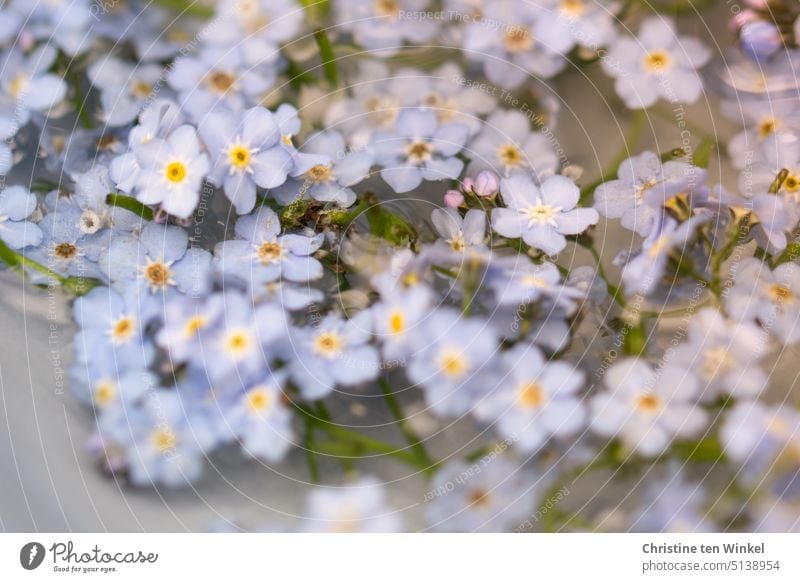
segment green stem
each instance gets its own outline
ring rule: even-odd
[[[624,308],[627,304],[623,293],[620,287],[609,282],[600,256],[591,239],[586,240],[586,237],[579,237],[577,240],[578,244],[590,252],[597,266],[597,272],[601,279],[606,283],[607,291],[611,297],[617,304]]]
[[[430,456],[420,438],[408,423],[404,415],[400,405],[386,378],[380,377],[378,383],[386,401],[387,405],[398,424],[401,431],[406,440],[415,454],[419,462],[427,466],[433,466],[435,463]]]
[[[591,200],[594,190],[603,183],[612,179],[616,178],[618,169],[621,163],[632,155],[632,151],[636,146],[644,129],[647,118],[645,110],[637,110],[634,114],[629,127],[625,140],[624,145],[608,168],[604,171],[598,179],[581,189],[580,202],[585,204]]]
[[[306,407],[298,405],[296,409],[302,415],[314,423],[315,427],[331,436],[351,443],[360,445],[363,449],[375,453],[393,457],[426,472],[430,472],[435,468],[419,462],[416,456],[404,450],[398,449],[389,444],[374,438],[332,423],[321,418]]]
[[[309,473],[312,483],[317,484],[320,482],[320,476],[314,434],[315,424],[310,418],[306,417],[305,420],[305,430],[304,445]]]
[[[333,47],[324,29],[317,29],[314,34],[320,52],[324,74],[326,79],[333,89],[339,87],[339,73],[334,52]]]

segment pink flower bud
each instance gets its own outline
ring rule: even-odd
[[[475,179],[474,184],[472,189],[477,196],[484,197],[489,197],[495,195],[499,189],[499,177],[493,172],[486,170],[482,170]]]
[[[449,190],[444,196],[444,202],[445,206],[456,209],[464,203],[464,196],[459,191],[453,190]]]
[[[465,193],[470,193],[473,191],[474,185],[474,181],[472,178],[468,177],[463,180],[461,187],[461,191]]]
[[[744,10],[731,18],[729,22],[729,29],[733,32],[737,32],[744,26],[749,23],[759,20],[759,16],[751,10]]]

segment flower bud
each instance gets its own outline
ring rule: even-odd
[[[473,189],[474,185],[474,181],[472,178],[468,177],[463,180],[461,187],[461,191],[464,193],[471,193]]]
[[[480,197],[489,197],[495,195],[499,189],[499,177],[493,172],[486,170],[481,170],[475,179],[472,189],[475,194]]]
[[[464,196],[459,192],[455,190],[449,190],[444,196],[444,204],[449,208],[457,208],[464,203]]]
[[[741,29],[740,34],[740,41],[742,49],[747,55],[757,61],[767,59],[778,51],[782,46],[782,39],[779,30],[771,23],[764,21],[759,21],[745,24]]]

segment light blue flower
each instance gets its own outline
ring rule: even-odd
[[[172,364],[179,364],[195,358],[202,353],[204,335],[219,319],[224,307],[224,295],[216,294],[201,299],[175,294],[164,305],[162,316],[163,324],[155,336],[157,344],[166,351]]]
[[[252,211],[256,203],[256,186],[269,189],[281,186],[294,170],[293,158],[282,138],[281,130],[275,117],[270,111],[262,107],[255,107],[237,115],[221,108],[216,109],[203,118],[199,126],[199,133],[212,156],[212,170],[208,180],[222,188],[238,214],[245,214]]]
[[[127,125],[135,120],[143,107],[151,97],[162,75],[162,67],[154,64],[127,62],[113,56],[107,56],[92,64],[87,70],[87,75],[93,86],[100,91],[100,100],[102,107],[102,121],[107,125],[113,127]]]
[[[436,474],[430,484],[430,488],[425,497],[426,518],[430,529],[441,532],[473,532],[492,533],[509,532],[532,515],[540,490],[546,486],[541,478],[535,478],[527,473],[520,465],[500,453],[491,456],[487,456],[470,465],[461,461],[452,461],[444,465]]]
[[[651,152],[645,152],[622,162],[617,173],[618,179],[605,182],[594,191],[594,206],[601,215],[610,218],[619,218],[623,227],[643,236],[649,235],[658,219],[659,212],[666,201],[679,194],[683,194],[704,183],[707,173],[701,169],[684,162],[670,161],[662,164],[658,155]]]
[[[260,37],[240,38],[231,46],[205,44],[197,54],[176,59],[167,76],[167,82],[178,93],[180,106],[196,124],[201,124],[205,116],[216,108],[222,106],[236,113],[259,104],[268,91],[274,86],[277,77],[280,54],[275,45]]]
[[[635,38],[621,36],[614,39],[605,58],[600,60],[604,71],[616,80],[615,88],[618,94],[630,109],[648,108],[661,98],[673,103],[693,103],[700,98],[703,88],[702,80],[697,71],[710,60],[711,53],[697,38],[678,36],[673,20],[659,15],[650,17],[644,20]]]
[[[720,110],[730,120],[745,128],[727,141],[727,152],[734,166],[741,170],[748,166],[766,161],[764,147],[769,138],[775,135],[800,133],[800,113],[789,100],[769,99],[759,95],[751,96],[743,94],[734,99],[723,102]]]
[[[132,484],[140,486],[149,486],[162,484],[169,487],[181,487],[189,484],[201,475],[206,451],[213,446],[215,439],[214,431],[203,416],[193,414],[193,410],[187,409],[176,390],[151,389],[144,401],[143,406],[133,409],[127,408],[124,415],[103,416],[100,420],[100,431],[109,435],[113,443],[124,449],[127,471]]]
[[[682,256],[687,250],[689,242],[696,232],[699,226],[709,221],[711,216],[705,212],[694,216],[683,223],[679,223],[671,217],[664,217],[657,223],[648,237],[643,243],[641,251],[624,266],[622,273],[622,278],[626,293],[630,295],[635,294],[647,295],[651,293],[664,275],[668,262],[671,253],[676,252]]]
[[[112,236],[112,231],[108,229],[101,229],[89,234],[84,231],[85,217],[73,198],[59,200],[53,209],[38,223],[42,233],[41,245],[30,253],[32,259],[40,262],[61,275],[95,278],[105,280],[105,276],[97,261],[108,249]]]
[[[758,365],[759,360],[764,356],[769,345],[767,334],[753,323],[736,321],[728,319],[715,309],[702,309],[688,322],[687,341],[668,353],[670,363],[694,371],[704,384],[703,396],[705,400],[712,400],[718,396],[727,395],[743,399],[757,397],[767,385],[768,376]]]
[[[482,395],[491,390],[490,375],[498,346],[498,338],[493,328],[485,320],[464,317],[455,309],[445,307],[434,310],[414,334],[418,338],[409,362],[407,373],[409,378],[423,389],[428,407],[441,416],[456,416],[466,413]]]
[[[474,175],[483,170],[489,170],[506,177],[519,172],[532,174],[538,184],[555,173],[559,166],[559,158],[554,150],[550,140],[540,131],[531,132],[531,119],[521,112],[514,110],[495,110],[482,126],[481,131],[469,145],[466,153],[472,160],[469,166],[469,174]]]
[[[341,0],[335,4],[337,12],[336,19],[344,29],[350,31],[356,43],[374,55],[380,57],[390,57],[407,44],[425,43],[433,39],[439,28],[439,24],[436,20],[428,18],[409,18],[404,15],[433,10],[431,0],[396,0],[389,2],[376,2],[372,0]]]
[[[652,474],[635,510],[631,514],[628,530],[643,533],[712,533],[720,530],[708,516],[707,504],[709,500],[708,493],[701,483],[689,482],[678,461],[672,461],[661,471]]]
[[[267,302],[275,303],[288,311],[297,311],[305,309],[313,304],[323,302],[325,296],[321,290],[313,288],[306,284],[297,284],[284,280],[259,283],[253,283],[249,286],[250,296],[254,303]]]
[[[250,385],[238,395],[235,402],[224,414],[227,427],[238,439],[244,452],[251,456],[273,463],[280,461],[284,458],[294,442],[292,423],[293,416],[291,408],[286,405],[282,385],[282,376],[271,375]]]
[[[291,349],[289,369],[292,380],[299,388],[303,397],[310,400],[315,400],[326,396],[333,391],[336,386],[351,387],[376,379],[381,371],[380,359],[376,348],[370,344],[372,327],[371,312],[364,311],[350,319],[345,319],[340,315],[334,313],[326,316],[314,325],[302,328],[294,327],[291,331]]]
[[[554,176],[546,180],[538,187],[529,177],[519,174],[502,180],[501,191],[506,208],[497,208],[492,211],[492,226],[498,234],[511,238],[522,238],[525,243],[550,255],[557,254],[566,247],[565,235],[575,235],[584,232],[592,225],[596,224],[599,218],[597,211],[590,208],[576,208],[581,193],[570,179],[562,176]]]
[[[92,407],[96,414],[100,415],[105,413],[118,414],[122,408],[133,406],[140,401],[147,391],[158,384],[156,376],[143,367],[131,367],[126,370],[120,370],[117,362],[112,358],[97,357],[90,362],[75,364],[71,370],[71,390],[79,400]]]
[[[8,111],[8,114],[0,113],[0,118],[6,123],[10,122],[20,128],[28,123],[32,111],[46,113],[66,96],[67,86],[64,80],[58,76],[48,72],[55,61],[58,52],[51,46],[45,45],[36,49],[28,55],[24,55],[19,49],[13,48],[0,55],[0,111]]]
[[[615,35],[614,20],[614,6],[608,7],[603,1],[591,0],[566,1],[560,0],[545,0],[537,4],[537,18],[534,30],[538,41],[550,50],[566,55],[577,45],[596,51],[607,44]]]
[[[92,367],[98,366],[99,374],[108,370],[108,361],[113,362],[118,375],[130,369],[140,370],[148,366],[154,354],[154,348],[145,334],[145,330],[156,314],[157,305],[149,295],[139,294],[136,288],[130,287],[121,294],[108,287],[96,287],[84,296],[77,299],[73,307],[73,317],[80,329],[75,338],[76,361]]]
[[[282,187],[272,189],[270,193],[280,204],[287,205],[306,197],[325,203],[334,203],[346,209],[356,201],[356,193],[350,188],[366,179],[373,164],[373,155],[368,151],[349,151],[342,135],[335,131],[329,130],[310,135],[301,149],[305,152],[316,155],[327,162],[317,164],[304,173],[299,180],[291,180]]]
[[[509,89],[515,89],[529,79],[539,77],[549,78],[554,76],[564,68],[567,60],[557,51],[563,44],[556,47],[546,46],[537,36],[537,8],[530,4],[521,4],[513,0],[495,0],[484,7],[481,17],[474,20],[468,25],[463,43],[463,47],[470,58],[482,64],[484,73],[493,84]]]
[[[311,255],[319,249],[323,241],[322,234],[311,237],[295,234],[280,235],[280,221],[276,213],[267,207],[260,207],[257,213],[241,217],[237,221],[235,229],[238,239],[226,240],[215,247],[215,269],[226,276],[234,276],[240,281],[252,287],[282,279],[302,283],[322,277],[323,271],[322,264]]]
[[[435,242],[436,246],[446,251],[448,250],[456,254],[462,254],[467,250],[486,250],[487,226],[486,214],[483,210],[475,209],[468,210],[463,219],[457,210],[450,208],[438,208],[432,211],[431,218],[435,229],[440,238]]]
[[[402,520],[399,513],[387,505],[385,488],[375,477],[364,476],[341,487],[316,487],[309,493],[302,531],[313,533],[394,533],[402,530]]]
[[[451,123],[440,126],[434,112],[428,109],[407,109],[402,111],[398,117],[393,133],[377,132],[373,137],[372,146],[377,164],[383,167],[380,174],[396,193],[408,192],[419,186],[424,179],[433,181],[458,178],[465,164],[455,156],[462,150],[468,136],[468,127],[459,124]]]
[[[734,285],[723,290],[727,312],[734,318],[743,321],[758,321],[764,328],[786,344],[794,343],[800,340],[800,266],[791,262],[780,265],[773,272],[761,259],[749,258],[740,262],[736,267],[734,275]]]
[[[585,425],[587,414],[578,393],[584,384],[584,374],[565,362],[546,362],[538,348],[526,345],[520,345],[502,354],[504,370],[494,388],[475,405],[474,413],[477,418],[490,424],[501,437],[513,440],[516,446],[527,453],[539,450],[550,437],[564,438],[578,433]]]
[[[769,491],[778,496],[797,500],[800,495],[800,463],[798,455],[800,448],[800,414],[787,406],[771,406],[758,401],[737,403],[726,417],[720,430],[720,437],[725,455],[739,466],[739,476],[748,485],[763,492]]]
[[[517,257],[505,257],[490,264],[484,285],[493,291],[495,302],[499,305],[517,306],[537,301],[563,308],[566,313],[574,312],[576,305],[585,295],[583,291],[564,284],[558,268],[551,262],[533,263],[525,254]]]
[[[373,316],[374,334],[381,345],[383,357],[387,361],[404,361],[414,350],[415,345],[419,340],[424,319],[430,312],[433,305],[434,296],[432,290],[425,285],[421,284],[399,289],[384,295],[381,301],[375,304],[372,310]]]
[[[38,225],[27,220],[37,207],[37,197],[21,186],[10,186],[0,192],[0,237],[10,248],[17,249],[39,245],[42,241],[43,235]]]
[[[592,419],[589,425],[592,431],[604,437],[618,438],[627,449],[647,457],[655,456],[662,453],[677,440],[694,438],[708,425],[709,417],[699,404],[701,385],[698,379],[690,370],[673,365],[668,365],[656,370],[645,361],[634,358],[628,358],[616,363],[605,372],[604,382],[608,391],[597,394],[591,401]]]
[[[140,288],[143,292],[172,294],[176,292],[197,296],[209,292],[211,281],[211,254],[204,250],[194,247],[188,248],[188,236],[185,230],[180,227],[147,223],[138,236],[128,235],[119,235],[113,238],[107,252],[103,253],[99,260],[99,264],[115,289],[123,290],[132,284]]]
[[[236,292],[225,292],[222,297],[223,308],[216,320],[205,330],[201,331],[202,350],[200,354],[193,354],[193,362],[207,371],[212,381],[218,383],[242,378],[246,379],[260,377],[277,353],[278,347],[285,347],[288,333],[287,318],[283,309],[273,304],[252,305],[248,298]]]
[[[154,139],[135,150],[136,160],[140,168],[136,181],[136,196],[139,201],[151,205],[158,204],[163,211],[179,218],[188,218],[194,211],[199,203],[201,183],[210,169],[208,155],[202,151],[195,129],[189,125],[183,125],[174,130],[164,139]]]
[[[296,0],[222,0],[216,5],[214,34],[209,36],[207,42],[229,46],[238,43],[244,38],[255,36],[276,45],[282,44],[295,39],[304,22],[304,10]]]

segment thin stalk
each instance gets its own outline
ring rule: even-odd
[[[419,462],[429,466],[436,465],[428,453],[422,441],[413,429],[408,423],[403,413],[402,409],[387,380],[385,377],[381,377],[378,382],[387,404],[401,431],[406,440],[415,454]]]

